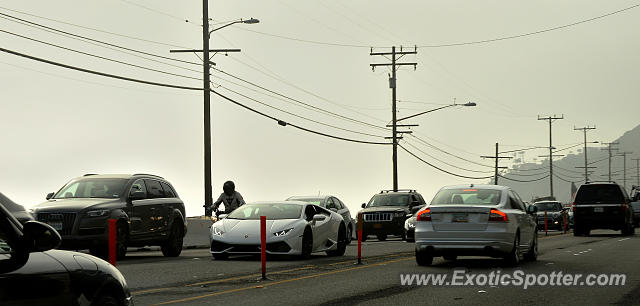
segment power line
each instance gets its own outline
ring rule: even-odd
[[[567,28],[601,19],[607,17],[639,7],[640,3],[632,6],[594,17],[567,24],[535,31],[513,35],[481,40],[462,42],[450,43],[432,44],[418,45],[419,48],[437,48],[463,46],[482,44],[508,40],[526,37]],[[362,45],[356,44],[337,43],[322,41],[311,40],[274,34],[245,28],[237,28],[240,30],[277,38],[287,40],[312,44],[340,47],[363,48],[368,48],[372,47],[376,48],[380,48],[381,46]]]
[[[97,71],[74,66],[61,63],[25,54],[0,47],[0,51],[25,58],[45,63],[56,66],[87,73],[122,80],[150,85],[157,86],[179,89],[203,91],[202,88],[184,86],[150,81],[121,76]],[[288,125],[307,132],[331,138],[350,142],[366,144],[385,145],[390,145],[390,143],[382,142],[373,142],[347,138],[333,135],[313,130],[294,124],[286,122],[247,106],[213,90],[210,91],[224,99],[250,111],[276,121],[279,125],[284,126]]]
[[[504,176],[499,174],[498,176],[507,180],[524,183],[540,181],[541,180],[548,178],[549,176],[548,174],[543,177],[537,179],[529,180],[523,180],[515,179],[507,177]]]
[[[481,171],[469,169],[457,166],[437,158],[429,154],[415,146],[409,142],[407,141],[402,141],[405,143],[422,153],[433,159],[443,163],[449,166],[462,170],[478,173],[491,173],[491,171]]]
[[[408,134],[417,140],[421,143],[428,146],[433,148],[441,152],[454,157],[468,162],[474,164],[494,169],[494,166],[484,164],[470,160],[446,151],[431,144],[412,134]]]
[[[80,28],[93,31],[102,33],[121,37],[155,44],[160,45],[172,47],[183,48],[187,47],[180,46],[173,44],[145,39],[117,33],[80,25],[67,22],[37,15],[16,10],[3,7],[0,8],[8,11],[42,19],[58,23]]]
[[[192,77],[160,70],[142,66],[122,61],[93,54],[89,53],[62,46],[44,41],[29,37],[18,34],[0,29],[0,33],[1,32],[32,41],[36,42],[50,46],[84,55],[109,61],[138,68],[151,71],[169,75],[181,77],[190,79],[199,80],[203,80],[200,78]]]
[[[260,104],[267,107],[274,109],[289,115],[305,120],[318,124],[330,127],[336,129],[349,132],[373,137],[384,138],[384,136],[375,135],[352,130],[340,127],[325,123],[312,119],[299,115],[293,113],[276,107],[260,101],[231,89],[224,86],[220,85],[220,87],[233,93],[240,96]]]
[[[456,174],[438,167],[430,163],[419,157],[407,149],[403,146],[399,144],[397,145],[400,146],[400,147],[415,158],[432,167],[442,172],[458,177],[470,179],[488,179],[493,177],[494,176],[477,177],[473,177]]]
[[[259,85],[255,83],[236,76],[228,73],[220,69],[213,67],[212,69],[224,74],[228,76],[251,85],[273,94],[308,107],[324,113],[328,114],[356,123],[364,125],[382,130],[387,131],[388,129],[366,122],[362,121],[352,118],[333,112],[318,107],[280,93],[274,91]]]
[[[113,47],[146,55],[173,61],[195,65],[201,65],[198,63],[192,62],[173,58],[159,55],[126,47],[106,42],[99,40],[76,34],[61,30],[34,22],[0,12],[0,15],[3,16],[32,25],[60,33],[71,36],[94,42]]]

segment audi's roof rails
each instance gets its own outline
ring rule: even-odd
[[[391,190],[381,190],[380,194],[381,193],[385,193],[396,192],[406,192],[410,193],[412,192],[416,192],[416,190],[410,189],[398,189],[397,191]]]
[[[90,173],[82,175],[85,177],[88,176],[99,175],[94,173],[93,173]]]
[[[612,183],[617,184],[616,181],[610,180],[612,181],[606,180],[596,180],[594,181],[589,181],[585,182],[585,184],[596,183]]]
[[[133,174],[133,176],[150,176],[159,178],[164,179],[163,177],[156,175],[152,174],[140,173],[135,173],[137,174]]]

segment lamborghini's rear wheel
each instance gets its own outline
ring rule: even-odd
[[[325,252],[330,256],[341,256],[345,254],[346,248],[347,243],[346,232],[343,226],[341,226],[339,230],[338,237],[337,246],[336,250],[329,251]]]

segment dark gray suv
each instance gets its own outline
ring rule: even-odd
[[[88,174],[81,177],[73,179],[56,192],[47,195],[47,201],[33,207],[33,213],[36,220],[47,223],[57,230],[62,236],[61,248],[74,250],[81,249],[89,249],[91,253],[103,257],[107,257],[108,219],[117,219],[117,258],[124,258],[128,246],[160,246],[163,254],[170,257],[179,256],[182,250],[183,240],[187,230],[184,204],[170,183],[161,177],[147,174],[119,175],[104,175]]]
[[[579,236],[583,235],[587,237],[592,229],[605,229],[620,230],[623,236],[634,235],[634,228],[633,213],[630,205],[631,201],[623,187],[613,182],[594,182],[582,184],[577,191],[572,207],[574,214],[574,235]]]

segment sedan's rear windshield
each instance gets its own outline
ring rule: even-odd
[[[126,179],[102,178],[87,178],[71,182],[65,186],[53,197],[54,199],[75,198],[118,198],[122,195],[128,180]]]
[[[619,204],[624,202],[624,196],[621,190],[617,185],[611,184],[591,184],[587,185],[582,185],[578,191],[576,195],[575,202],[577,204],[585,204],[612,203]]]
[[[448,205],[453,204],[476,205],[496,205],[500,202],[502,190],[482,189],[471,188],[465,189],[460,189],[448,189],[440,190],[436,195],[430,205]]]
[[[392,206],[409,206],[409,195],[405,194],[376,194],[370,201],[366,207]]]
[[[538,211],[558,211],[562,210],[562,206],[560,203],[554,202],[548,202],[544,203],[534,203],[534,204],[537,208]]]
[[[290,204],[278,203],[276,204],[246,204],[236,209],[227,216],[228,219],[255,220],[260,219],[260,216],[266,216],[267,220],[290,219],[298,219],[301,217],[302,209],[302,205],[296,204]]]

